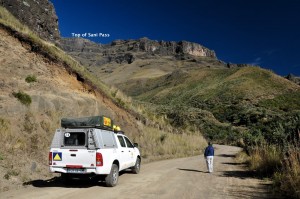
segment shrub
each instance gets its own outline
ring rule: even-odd
[[[32,101],[30,96],[27,94],[21,91],[17,92],[19,93],[14,92],[12,93],[14,97],[18,99],[21,103],[27,106],[28,106],[30,105]]]
[[[28,75],[25,79],[26,82],[29,83],[36,82],[37,80],[35,75]]]

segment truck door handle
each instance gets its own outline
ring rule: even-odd
[[[76,157],[76,154],[71,154],[72,157]]]
[[[125,151],[120,151],[123,152]]]

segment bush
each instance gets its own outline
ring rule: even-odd
[[[28,75],[25,79],[26,82],[29,83],[36,82],[37,80],[35,75]]]
[[[28,106],[30,105],[32,101],[30,96],[27,94],[21,91],[17,92],[19,93],[14,92],[12,93],[14,97],[18,99],[21,103],[27,106]]]

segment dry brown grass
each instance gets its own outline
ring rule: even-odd
[[[0,134],[1,138],[0,143],[0,179],[3,183],[0,183],[0,192],[21,187],[23,182],[24,184],[36,179],[46,179],[54,175],[48,172],[47,156],[49,148],[49,144],[51,141],[53,133],[58,124],[59,118],[59,114],[55,113],[50,113],[47,115],[47,119],[42,119],[29,111],[24,115],[20,115],[20,119],[10,118],[0,119]],[[46,131],[42,128],[46,128]]]
[[[193,134],[184,133],[180,134],[164,132],[164,131],[152,127],[142,126],[142,132],[139,136],[133,135],[133,140],[139,144],[141,151],[142,158],[147,162],[155,160],[175,158],[190,156],[198,155],[202,153],[204,148],[207,144],[206,140],[199,134]]]
[[[288,156],[283,159],[283,168],[281,172],[276,172],[274,176],[274,179],[275,185],[279,187],[279,189],[288,195],[294,198],[300,198],[300,148],[296,146],[293,146],[289,148],[287,155]]]
[[[249,162],[250,158],[250,156],[244,151],[240,151],[240,152],[236,154],[235,161],[238,163],[245,163]]]
[[[282,164],[281,163],[283,156],[281,149],[279,147],[272,145],[265,145],[257,147],[256,147],[251,151],[251,155],[249,161],[249,163],[250,169],[256,171],[259,175],[264,176],[269,176],[271,177],[275,172],[280,170]]]
[[[280,147],[276,146],[272,146],[264,145],[266,146],[257,147],[252,150],[250,156],[248,156],[243,152],[239,153],[237,160],[244,162],[248,162],[250,170],[256,171],[257,174],[261,177],[269,177],[273,179],[274,185],[274,190],[284,194],[287,198],[300,198],[300,150],[299,146],[289,145],[287,152]]]

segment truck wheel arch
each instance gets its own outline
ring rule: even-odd
[[[118,160],[114,160],[112,164],[113,164],[117,165],[120,170],[120,165]]]

